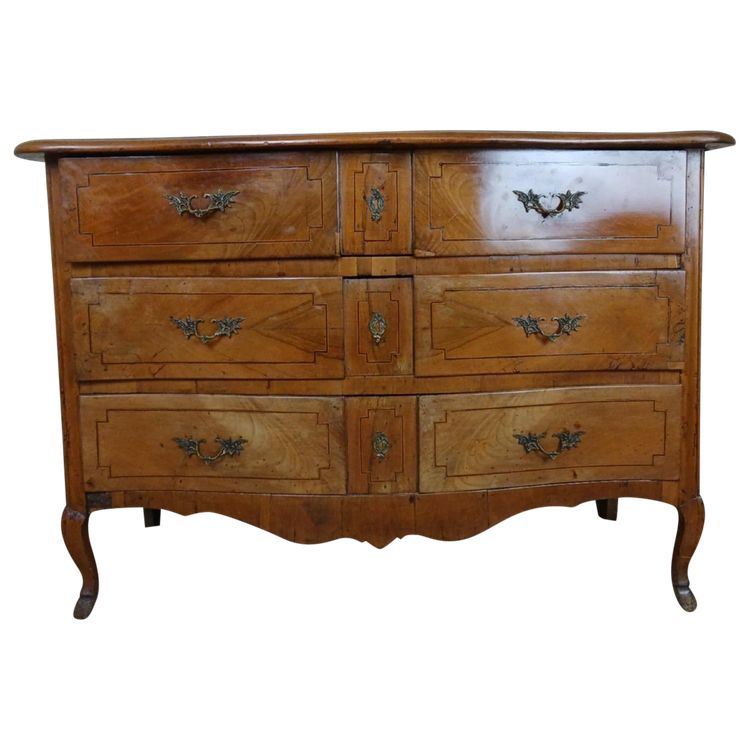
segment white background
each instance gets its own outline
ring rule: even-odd
[[[0,419],[2,622],[0,645],[0,744],[7,748],[383,748],[748,748],[748,507],[746,465],[750,449],[747,401],[748,274],[747,39],[732,2],[473,2],[211,2],[131,2],[6,3],[0,13],[2,69],[0,164],[2,378]],[[623,499],[617,524],[599,520],[592,504],[523,513],[468,541],[449,544],[411,536],[380,551],[348,539],[317,546],[294,545],[228,518],[207,514],[185,518],[165,512],[161,528],[144,530],[138,509],[96,513],[90,527],[102,584],[94,615],[82,623],[71,617],[81,580],[60,540],[59,519],[64,503],[55,336],[43,166],[12,158],[15,143],[32,138],[205,135],[402,129],[654,130],[715,129],[731,132],[741,145],[706,155],[702,491],[707,507],[706,529],[689,574],[700,605],[690,616],[674,600],[668,571],[678,515],[667,504]]]

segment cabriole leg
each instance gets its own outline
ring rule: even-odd
[[[684,610],[690,612],[696,609],[697,602],[690,588],[688,573],[688,566],[700,539],[704,523],[705,512],[702,499],[698,496],[684,503],[677,507],[679,515],[678,527],[672,562],[672,579],[674,591],[678,601]]]
[[[85,619],[91,613],[98,594],[99,584],[96,563],[89,538],[88,528],[89,514],[74,509],[66,506],[62,516],[62,532],[65,543],[70,555],[81,573],[83,582],[79,598],[74,609],[74,618],[79,619]]]
[[[144,521],[145,527],[152,527],[160,525],[161,510],[159,509],[143,508],[144,517]]]
[[[600,499],[596,500],[597,512],[602,519],[614,521],[617,519],[618,505],[618,498],[614,498],[612,499]]]

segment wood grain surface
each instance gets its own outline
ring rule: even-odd
[[[352,376],[405,375],[413,373],[414,357],[413,296],[411,279],[398,278],[378,279],[346,279],[344,289],[344,299],[346,326],[346,372]],[[370,329],[374,316],[378,316],[383,329],[382,335],[377,327],[374,333]]]
[[[212,153],[298,149],[378,149],[428,147],[548,148],[567,149],[712,149],[735,145],[732,135],[714,131],[692,131],[633,133],[487,131],[436,131],[427,131],[230,136],[122,139],[61,139],[26,141],[15,148],[16,156],[33,160],[54,159],[62,156],[172,154],[204,152]]]
[[[83,583],[74,616],[87,617],[97,599],[99,581],[88,529],[89,513],[106,508],[143,507],[148,525],[156,525],[161,510],[223,513],[299,543],[321,542],[347,536],[381,546],[408,534],[462,540],[526,509],[595,501],[601,518],[616,519],[619,498],[642,497],[675,505],[678,522],[672,565],[673,591],[684,610],[696,608],[687,573],[704,523],[699,481],[701,237],[704,151],[735,143],[726,133],[692,132],[658,134],[454,132],[30,142],[17,146],[18,156],[46,160],[53,257],[65,456],[66,503],[61,531]]]
[[[580,252],[679,253],[685,249],[685,180],[686,156],[684,151],[588,152],[465,150],[437,151],[423,150],[415,155],[414,176],[416,253],[426,255],[461,255]],[[531,191],[540,197],[539,206],[550,210],[560,205],[561,195],[570,192],[580,195],[580,205],[570,206],[557,215],[546,216],[528,208],[517,194]]]
[[[110,159],[61,159],[60,167],[63,202],[64,251],[68,260],[148,260],[265,257],[321,257],[338,255],[336,157],[332,153],[301,153],[180,156],[156,160],[148,158]],[[193,196],[196,209],[208,207],[207,194],[219,191],[237,191],[230,206],[199,217],[177,211],[168,196]]]
[[[178,489],[259,492],[342,493],[346,491],[343,402],[335,398],[216,396],[167,396],[149,395],[81,396],[81,420],[85,486],[88,491],[105,491],[115,489]],[[186,453],[178,443],[179,439],[203,440],[202,451],[207,456],[217,455],[219,438],[245,441],[239,454],[208,463]]]
[[[443,375],[529,371],[672,368],[679,367],[684,358],[685,292],[684,272],[645,272],[571,273],[440,276],[415,277],[415,308],[416,372],[420,375]],[[527,334],[523,322],[533,318],[539,321],[538,332]],[[561,329],[560,317],[577,318],[573,330]]]
[[[556,506],[573,506],[611,494],[627,497],[647,498],[674,504],[677,493],[676,482],[641,481],[585,482],[527,488],[516,488],[455,493],[357,494],[334,496],[305,496],[277,494],[223,493],[196,493],[168,491],[117,491],[110,495],[111,507],[148,507],[163,508],[185,515],[201,512],[215,512],[235,518],[296,543],[322,543],[346,536],[381,548],[398,538],[414,534],[440,540],[453,541],[471,537],[518,513],[537,508]]]
[[[377,153],[345,152],[340,156],[341,171],[340,180],[343,226],[343,253],[348,254],[382,255],[399,254],[411,254],[412,193],[411,154],[407,152]],[[383,210],[375,214],[368,208],[368,202],[374,191],[383,199]]]
[[[77,375],[80,379],[269,378],[323,378],[344,376],[342,279],[333,278],[275,279],[225,279],[147,278],[75,279],[71,282]],[[216,335],[222,319],[236,320],[237,332],[204,342],[199,337]],[[177,322],[201,321],[189,337]]]
[[[427,396],[420,398],[419,424],[420,434],[420,491],[430,492],[615,479],[653,479],[670,480],[679,478],[680,436],[680,388],[675,386],[591,387],[494,394]],[[559,434],[565,432],[580,434],[580,444],[560,452]],[[552,457],[541,452],[528,452],[520,439],[530,435],[538,435],[540,444]]]
[[[413,397],[346,398],[346,404],[349,492],[361,494],[382,494],[417,491],[417,399]],[[376,441],[378,437],[385,442],[381,448]]]

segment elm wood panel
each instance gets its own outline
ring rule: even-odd
[[[66,507],[70,511],[68,520],[63,519],[63,532],[66,527],[78,530],[74,539],[66,541],[69,549],[83,550],[87,543],[87,524],[79,525],[76,520],[77,514],[85,512],[79,406],[79,388],[75,375],[74,349],[72,344],[73,314],[69,289],[72,271],[70,264],[64,262],[62,255],[63,238],[61,212],[63,197],[60,192],[59,168],[56,162],[46,164],[46,174],[53,274],[56,334],[59,377],[59,392],[61,407]],[[80,568],[81,559],[73,552],[72,556]]]
[[[15,154],[21,158],[37,160],[62,156],[109,155],[176,154],[202,152],[215,153],[296,149],[392,149],[426,147],[450,147],[463,146],[505,148],[535,148],[578,149],[587,148],[610,149],[662,149],[685,148],[716,149],[736,144],[734,138],[726,133],[711,131],[686,131],[641,133],[482,131],[415,131],[228,136],[118,139],[42,139],[23,142],[15,148]]]
[[[699,151],[688,152],[687,243],[683,260],[687,275],[687,315],[685,332],[687,357],[683,378],[683,418],[685,426],[682,444],[680,493],[682,501],[693,505],[695,498],[700,497],[700,377],[701,355],[701,312],[703,199],[704,177],[704,154]]]
[[[396,539],[411,535],[419,535],[439,540],[458,540],[471,537],[516,514],[538,507],[573,506],[607,495],[658,500],[675,505],[677,493],[676,482],[639,481],[581,482],[536,487],[435,494],[399,493],[390,495],[364,494],[309,496],[206,492],[194,493],[174,491],[138,491],[112,492],[112,508],[131,507],[161,508],[185,515],[201,512],[213,512],[235,518],[291,541],[308,544],[321,543],[342,538],[352,538],[382,548]]]
[[[528,371],[675,368],[684,360],[685,298],[685,273],[678,271],[640,271],[636,272],[602,272],[415,277],[415,307],[416,371],[418,375],[442,375]],[[532,316],[540,320],[541,331],[552,335],[559,329],[554,317],[583,316],[576,329],[552,341],[539,334],[528,335],[516,319]]]
[[[342,280],[337,278],[267,279],[121,278],[78,278],[71,282],[77,372],[79,379],[166,378],[291,378],[342,377],[344,373],[343,342]],[[188,339],[173,319],[200,319],[199,333],[210,336],[218,327],[211,321],[225,317],[243,318],[238,332],[203,344],[195,335]]]
[[[681,267],[680,256],[674,255],[611,255],[496,256],[472,257],[404,257],[398,256],[356,257],[350,256],[331,259],[288,259],[274,260],[200,261],[163,263],[157,262],[77,263],[71,267],[72,276],[79,277],[139,276],[228,277],[318,277],[331,276],[354,277],[380,277],[564,271],[585,271],[676,269]]]
[[[411,254],[411,154],[407,152],[375,153],[347,152],[340,156],[340,178],[343,227],[342,240],[342,249],[345,254],[366,255]],[[378,191],[383,200],[382,213],[374,215],[367,204],[373,190]]]
[[[344,283],[346,366],[347,375],[398,375],[411,374],[413,370],[413,304],[411,279],[391,278],[387,279],[347,279]],[[372,318],[377,314],[382,315],[385,331],[377,338],[369,329]]]
[[[680,386],[596,386],[501,393],[430,396],[421,397],[419,407],[420,445],[420,492],[431,492],[582,481],[629,479],[678,480],[681,430]],[[550,453],[559,449],[557,434],[566,431],[583,433],[579,445],[559,453],[554,460],[540,452],[528,452],[515,436],[539,434],[542,447]]]
[[[425,151],[415,152],[414,216],[416,253],[426,255],[464,255],[518,253],[682,253],[685,242],[685,193],[686,161],[685,152],[623,152],[487,151]],[[553,208],[560,202],[556,194],[583,192],[580,206],[546,218],[533,209],[526,210],[513,190],[541,194],[544,208]]]
[[[484,374],[448,377],[376,376],[351,376],[344,379],[325,380],[140,380],[79,383],[80,392],[86,394],[129,393],[183,393],[269,395],[363,396],[368,395],[411,395],[449,393],[464,393],[587,385],[639,384],[678,385],[683,381],[680,371],[623,371]]]
[[[381,397],[377,398],[350,398],[346,400],[347,445],[348,463],[348,492],[383,494],[415,491],[417,487],[417,422],[415,397]],[[382,446],[374,444],[377,435],[385,436],[386,443]]]
[[[170,395],[81,396],[82,442],[86,491],[168,489],[264,492],[335,493],[346,491],[343,400],[335,398]],[[246,440],[239,455],[228,456],[208,465],[197,456],[188,456],[176,442],[176,438],[190,438],[206,441],[201,447],[203,455],[217,454],[219,446],[213,441],[217,438]]]
[[[338,239],[336,154],[320,152],[314,153],[257,154],[206,156],[62,159],[60,165],[63,200],[64,249],[67,260],[80,261],[223,259],[249,257],[308,257],[337,255]],[[208,206],[204,194],[219,191],[238,191],[231,206],[199,218],[186,213],[181,214],[167,199],[167,195],[196,195],[195,207]]]

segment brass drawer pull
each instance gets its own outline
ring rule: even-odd
[[[569,190],[564,193],[553,193],[548,195],[542,194],[537,194],[530,189],[526,192],[515,190],[513,191],[517,198],[523,204],[526,214],[531,210],[535,211],[544,218],[552,216],[557,216],[566,211],[571,211],[580,207],[582,203],[582,196],[586,194],[585,191],[573,192]],[[540,199],[546,197],[558,198],[558,205],[553,208],[545,208],[542,204]]]
[[[185,453],[188,458],[196,456],[205,464],[212,464],[227,456],[233,457],[238,455],[242,452],[242,447],[247,441],[242,438],[235,439],[216,437],[215,441],[220,445],[220,450],[212,456],[205,456],[201,453],[200,446],[207,441],[203,440],[197,440],[190,437],[181,438],[177,437],[174,439],[177,444]]]
[[[234,197],[238,195],[240,191],[227,191],[219,190],[212,193],[205,193],[204,196],[208,201],[208,205],[203,208],[194,208],[191,202],[199,197],[196,195],[189,196],[181,192],[176,195],[167,194],[165,197],[176,209],[179,215],[188,214],[197,218],[202,218],[216,211],[223,212],[233,204]]]
[[[566,429],[552,435],[558,439],[558,445],[557,450],[549,452],[541,445],[540,441],[546,437],[546,433],[536,434],[537,433],[517,434],[512,435],[524,449],[526,453],[538,452],[547,458],[553,460],[557,458],[563,451],[572,449],[577,447],[585,433],[584,431],[571,432]]]
[[[216,326],[215,332],[209,335],[201,334],[198,329],[198,325],[205,321],[201,319],[192,319],[189,315],[186,319],[173,318],[169,318],[175,325],[182,330],[188,340],[193,336],[204,344],[206,344],[215,339],[223,337],[231,338],[235,334],[239,332],[244,318],[240,317],[234,318],[226,317],[219,319],[211,319]]]
[[[391,443],[385,433],[381,432],[378,432],[374,435],[372,443],[373,451],[378,460],[384,460],[391,448]]]
[[[581,321],[585,319],[584,315],[569,316],[568,314],[558,317],[553,317],[552,321],[556,322],[558,326],[557,331],[550,334],[544,332],[540,326],[540,322],[546,319],[542,317],[537,318],[530,314],[525,317],[513,317],[516,325],[523,328],[526,336],[538,335],[550,341],[554,341],[564,335],[568,336],[573,332],[578,331]]]
[[[387,322],[384,316],[378,312],[373,312],[368,324],[368,329],[375,344],[380,345],[384,340],[387,329]]]
[[[382,191],[378,187],[373,187],[367,195],[366,193],[363,197],[369,209],[372,221],[376,222],[376,223],[380,221],[385,207],[385,197]]]

